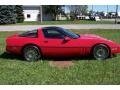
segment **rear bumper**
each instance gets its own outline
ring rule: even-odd
[[[21,47],[15,46],[6,46],[6,52],[8,53],[21,54]]]

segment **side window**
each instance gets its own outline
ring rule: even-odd
[[[48,38],[52,38],[63,39],[64,37],[64,33],[63,35],[60,31],[52,29],[44,29],[43,32],[45,37]]]
[[[37,30],[33,30],[31,31],[24,32],[18,35],[21,37],[25,37],[36,38],[38,37]]]

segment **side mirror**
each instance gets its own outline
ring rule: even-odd
[[[66,37],[64,37],[64,41],[70,41],[71,39],[72,38]]]

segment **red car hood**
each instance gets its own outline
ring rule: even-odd
[[[97,41],[102,41],[108,44],[108,43],[112,45],[114,46],[112,47],[118,47],[118,51],[120,52],[120,44],[117,43],[102,37],[92,34],[84,34],[80,35],[82,39],[88,39],[86,40],[91,39]]]
[[[96,35],[92,34],[81,34],[81,36],[80,34],[81,38],[88,39],[102,39],[106,40],[106,39]]]

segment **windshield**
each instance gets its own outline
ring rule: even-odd
[[[80,37],[80,35],[74,33],[69,30],[63,29],[62,29],[65,34],[69,37],[74,38],[72,39],[76,39]]]

